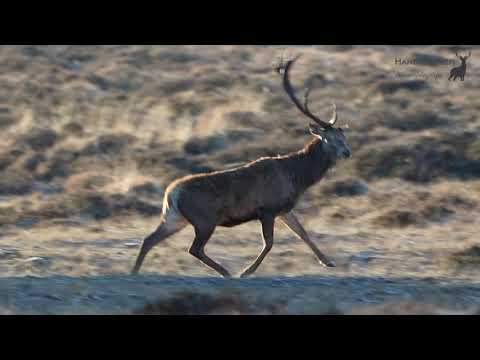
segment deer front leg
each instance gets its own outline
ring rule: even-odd
[[[321,264],[327,267],[335,267],[336,265],[334,261],[329,259],[327,256],[322,253],[310,239],[307,233],[296,217],[292,212],[287,213],[287,214],[280,216],[280,220],[292,231],[301,239],[307,244],[314,253]]]
[[[252,265],[251,265],[242,272],[240,276],[241,278],[245,277],[254,273],[265,257],[271,249],[273,245],[274,225],[274,216],[268,215],[269,216],[264,216],[260,219],[262,228],[262,235],[264,243],[264,246],[262,251]]]

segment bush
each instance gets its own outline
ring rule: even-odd
[[[341,197],[358,196],[366,194],[368,191],[368,185],[364,181],[357,179],[342,179],[327,184],[322,187],[322,193],[328,195],[332,195]]]
[[[259,122],[258,116],[253,112],[250,112],[246,111],[244,112],[233,112],[228,115],[229,120],[239,126],[243,126],[252,128],[256,128],[258,126]]]
[[[40,162],[36,168],[36,176],[38,180],[45,181],[50,181],[57,177],[61,178],[70,176],[73,171],[73,162],[77,159],[79,155],[77,152],[65,149],[59,149],[51,158],[45,161]]]
[[[70,194],[63,194],[51,199],[36,210],[27,212],[25,216],[36,217],[43,219],[65,219],[78,216],[101,220],[117,216],[128,216],[136,213],[145,216],[158,216],[161,212],[161,207],[156,206],[141,200],[134,196],[121,194],[107,195],[93,191],[79,191],[78,193]]]
[[[480,265],[480,246],[474,245],[474,246],[452,254],[449,256],[450,261],[458,265]]]
[[[406,144],[383,144],[383,146],[368,146],[361,149],[356,155],[355,167],[361,178],[369,179],[397,177],[408,181],[424,183],[432,181],[442,177],[447,178],[455,178],[463,180],[467,180],[480,177],[480,155],[470,149],[476,139],[475,135],[466,133],[462,134],[452,134],[434,139],[422,139],[410,145]]]
[[[0,178],[0,195],[24,195],[32,191],[33,183],[33,178],[30,173],[19,169],[9,169],[2,172],[2,176]]]
[[[385,80],[381,81],[375,86],[375,90],[385,95],[389,95],[393,94],[398,91],[402,90],[406,90],[412,92],[424,90],[430,87],[428,83],[423,80],[416,79],[414,80]]]
[[[203,58],[201,56],[185,52],[177,51],[162,51],[158,56],[158,60],[163,61],[184,65],[190,63],[194,63],[202,60]]]
[[[4,129],[11,126],[15,124],[16,120],[12,114],[10,109],[5,107],[0,107],[0,129]]]
[[[48,148],[53,146],[57,141],[59,137],[56,132],[50,129],[37,129],[30,132],[30,133],[24,136],[19,139],[19,143],[25,143],[32,149],[36,151],[40,151]]]
[[[421,203],[413,204],[410,206],[415,209],[409,210],[389,210],[373,220],[374,224],[385,227],[396,227],[419,226],[426,225],[430,222],[439,222],[443,221],[456,212],[438,202],[432,202],[425,204]]]
[[[188,154],[195,155],[207,154],[223,148],[226,146],[223,136],[211,136],[204,138],[192,138],[187,141],[184,145],[184,151]]]
[[[171,95],[182,92],[192,90],[195,84],[194,80],[188,79],[181,79],[183,80],[179,80],[166,82],[161,85],[161,89],[163,93],[167,95]]]
[[[284,304],[273,304],[267,300],[257,299],[255,301],[244,299],[241,295],[235,292],[231,293],[224,291],[216,295],[199,294],[194,292],[186,291],[178,294],[169,299],[163,300],[148,304],[142,308],[133,311],[133,315],[230,315],[263,314],[279,314],[283,312]]]
[[[133,143],[137,140],[135,136],[127,134],[110,134],[100,136],[94,141],[89,144],[81,151],[81,155],[85,155],[89,156],[96,155],[113,155],[121,153],[128,146]]]
[[[82,191],[87,190],[99,190],[107,185],[112,182],[111,178],[102,174],[89,172],[85,173],[81,173],[70,176],[67,181],[65,187],[66,191],[73,193]]]
[[[433,112],[424,110],[413,109],[413,110],[403,115],[396,115],[395,113],[388,111],[373,112],[364,117],[363,122],[366,130],[370,130],[375,127],[382,126],[391,129],[402,131],[416,131],[428,129],[432,129],[448,125],[449,123],[448,119],[444,118]]]
[[[84,129],[82,125],[76,122],[70,122],[64,126],[63,129],[64,132],[70,135],[77,136],[82,136],[84,133]]]

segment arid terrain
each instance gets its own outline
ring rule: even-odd
[[[0,313],[10,314],[239,313],[319,314],[330,313],[477,313],[480,306],[480,249],[478,213],[480,206],[480,46],[212,46],[83,45],[1,46],[0,58]],[[310,109],[324,118],[330,116],[332,100],[337,104],[340,124],[345,130],[354,155],[331,170],[322,182],[308,190],[295,211],[317,246],[338,263],[336,268],[321,267],[308,247],[278,222],[275,229],[275,246],[252,278],[224,280],[186,252],[193,239],[193,229],[189,226],[151,251],[138,277],[129,275],[142,240],[158,226],[164,188],[178,176],[235,167],[256,158],[298,150],[309,141],[308,120],[300,114],[282,90],[281,79],[274,69],[281,53],[287,56],[303,53],[291,74],[298,93],[311,86]],[[259,222],[253,222],[229,229],[218,228],[207,246],[207,253],[236,274],[253,261],[262,247]],[[447,80],[451,68],[461,63],[454,53],[471,53],[464,82]]]

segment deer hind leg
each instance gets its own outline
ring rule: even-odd
[[[262,233],[262,237],[264,242],[264,246],[261,252],[255,261],[247,268],[242,272],[240,276],[241,278],[246,277],[254,273],[262,262],[273,246],[274,232],[274,216],[268,216],[261,219]]]
[[[208,267],[216,271],[221,275],[226,278],[231,277],[230,273],[222,266],[206,255],[204,249],[208,241],[212,235],[215,229],[215,226],[200,226],[194,225],[195,233],[195,238],[189,250],[189,253],[198,259],[204,264]]]
[[[162,214],[161,223],[155,231],[150,235],[144,239],[142,246],[136,260],[136,262],[131,274],[134,275],[138,273],[148,252],[155,246],[170,236],[184,228],[187,224],[187,222],[182,216],[178,214],[174,211],[171,211],[166,214]]]
[[[281,221],[301,239],[307,244],[314,253],[321,264],[327,267],[336,267],[335,262],[331,260],[319,250],[309,237],[307,233],[294,214],[291,212],[280,217]]]

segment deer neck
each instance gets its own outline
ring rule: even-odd
[[[320,181],[325,174],[335,163],[334,157],[326,150],[324,145],[320,139],[314,139],[301,150],[292,154],[288,159],[287,166],[290,175],[298,192],[302,193],[310,187]]]

